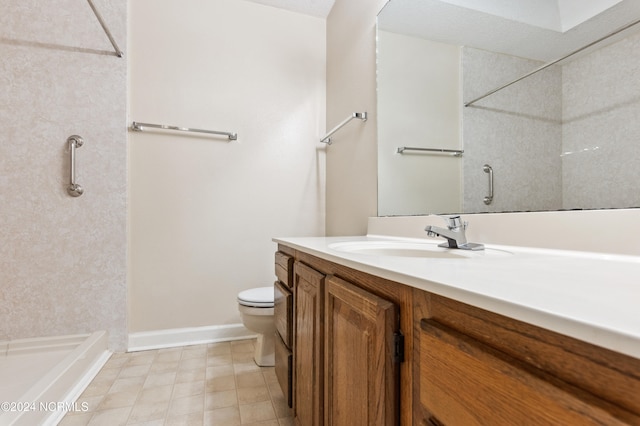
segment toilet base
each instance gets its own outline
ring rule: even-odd
[[[258,366],[263,367],[271,367],[275,365],[275,340],[274,342],[275,333],[270,333],[269,335],[259,334],[256,341],[255,345],[254,360]]]

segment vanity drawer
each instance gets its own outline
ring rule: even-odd
[[[292,257],[281,252],[275,252],[275,275],[277,276],[278,280],[290,288],[293,287],[293,257]]]
[[[276,329],[286,346],[290,349],[292,348],[292,334],[293,312],[293,299],[291,290],[279,281],[274,282],[274,317]]]
[[[275,370],[276,376],[288,405],[291,409],[293,407],[292,402],[293,404],[292,398],[293,394],[292,387],[292,376],[293,372],[292,355],[292,351],[288,348],[286,346],[277,332],[274,341],[275,339]]]
[[[420,325],[419,348],[420,354],[419,381],[420,393],[419,397],[423,410],[423,425],[553,425],[638,424],[639,418],[626,410],[602,400],[589,393],[568,384],[547,373],[480,342],[460,332],[429,319],[423,319]]]

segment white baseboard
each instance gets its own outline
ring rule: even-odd
[[[128,352],[192,345],[239,340],[250,339],[258,336],[246,329],[241,323],[237,324],[173,329],[130,333],[128,339]]]

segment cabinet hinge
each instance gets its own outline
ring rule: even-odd
[[[394,362],[398,363],[402,363],[405,359],[404,340],[404,335],[399,331],[394,332]]]

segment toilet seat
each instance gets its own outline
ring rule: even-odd
[[[239,304],[245,306],[263,308],[274,308],[274,287],[270,286],[268,287],[260,287],[242,291],[238,294],[237,299]]]

